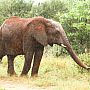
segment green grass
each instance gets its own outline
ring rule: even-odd
[[[69,56],[56,58],[52,57],[46,57],[44,56],[41,62],[41,64],[39,70],[39,76],[37,77],[30,77],[31,74],[31,69],[28,75],[29,77],[9,77],[7,74],[7,59],[5,56],[3,59],[3,64],[0,65],[0,78],[4,78],[17,81],[19,82],[23,82],[24,81],[31,85],[42,87],[46,88],[47,86],[48,90],[49,90],[49,88],[49,87],[53,89],[50,89],[51,90],[90,90],[90,72],[89,72],[86,70],[80,68]],[[19,56],[15,58],[15,70],[18,75],[19,76],[23,67],[24,62],[24,58],[23,56]],[[84,55],[79,55],[80,58],[84,58],[82,59],[86,61],[82,61],[88,63],[89,66],[90,64],[90,59],[89,54],[82,54]],[[2,88],[1,90],[3,90]]]
[[[6,90],[4,88],[0,87],[0,90]]]

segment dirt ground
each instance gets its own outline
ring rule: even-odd
[[[15,83],[15,80],[9,79],[0,79],[0,88],[2,88],[6,90],[52,90],[52,88],[50,87],[47,88],[43,87],[39,87],[32,85],[31,86],[29,82],[28,84],[27,80],[26,82],[22,80],[17,80]]]

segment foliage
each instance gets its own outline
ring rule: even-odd
[[[0,90],[5,90],[5,89],[0,87]]]
[[[33,2],[31,1],[28,3],[23,0],[5,0],[1,2],[0,5],[0,23],[2,23],[2,21],[3,21],[7,18],[11,16],[15,16],[13,15],[23,17],[27,17],[28,12],[32,10],[31,9],[33,4]]]
[[[60,15],[60,21],[61,21],[63,25],[70,40],[71,41],[74,48],[78,53],[85,52],[85,48],[90,49],[90,21],[89,23],[90,17],[90,7],[89,0],[83,0],[85,1],[81,0],[83,1],[75,0],[78,1],[74,3],[73,1],[73,3],[76,5],[72,6],[72,7],[68,13],[64,13],[61,17]]]
[[[69,9],[66,8],[64,3],[59,0],[49,0],[51,1],[47,1],[43,3],[39,3],[39,4],[33,7],[33,13],[34,15],[32,16],[43,16],[47,18],[51,18],[57,20],[58,18],[57,16],[56,18],[56,13],[57,15],[60,11],[61,14],[67,11]]]

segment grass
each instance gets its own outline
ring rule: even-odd
[[[77,63],[76,65],[75,63],[69,56],[56,58],[54,57],[46,57],[44,56],[41,62],[41,64],[39,70],[39,76],[37,77],[30,77],[31,74],[31,69],[28,75],[29,77],[9,77],[7,74],[7,59],[5,56],[3,59],[3,64],[0,65],[0,79],[2,78],[11,80],[17,82],[21,82],[25,81],[28,84],[35,86],[46,88],[49,88],[46,90],[90,90],[90,72],[87,71],[78,67]],[[15,58],[15,70],[18,75],[19,76],[23,67],[24,59],[24,57],[23,56],[19,56]],[[85,55],[81,55],[78,57],[85,59],[86,61],[84,62],[89,62],[88,64],[90,65],[90,57],[86,54],[87,55],[83,54]],[[0,90],[4,90],[5,89],[0,89]],[[79,71],[84,71],[82,72]]]
[[[6,90],[4,88],[0,87],[0,90]]]

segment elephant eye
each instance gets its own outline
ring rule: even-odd
[[[55,34],[58,35],[60,33],[57,29],[57,31],[55,31]]]

